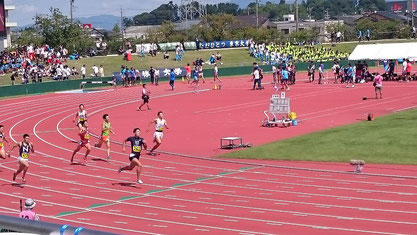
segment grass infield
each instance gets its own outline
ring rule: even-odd
[[[416,122],[417,118],[417,109],[401,112],[377,118],[373,122],[364,121],[354,124],[333,128],[288,139],[230,153],[220,156],[224,158],[265,159],[270,160],[289,160],[312,161],[335,162],[346,162],[352,159],[360,159],[364,160],[368,163],[393,164],[417,164],[416,150],[417,128]]]

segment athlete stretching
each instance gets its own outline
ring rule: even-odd
[[[12,152],[15,147],[19,147],[19,154],[18,161],[19,167],[17,171],[13,173],[13,181],[15,181],[17,176],[23,171],[22,180],[24,182],[26,182],[25,178],[27,171],[29,167],[29,158],[30,152],[34,153],[34,150],[33,143],[30,142],[30,139],[28,134],[24,134],[23,137],[23,141],[18,143],[11,148],[10,152]]]
[[[164,128],[169,129],[166,121],[163,117],[163,113],[161,110],[157,115],[158,117],[149,123],[148,127],[152,125],[153,124],[155,124],[154,140],[152,141],[156,144],[155,145],[152,149],[151,148],[150,155],[154,156],[156,155],[154,152],[161,144],[162,143],[163,133]],[[149,130],[148,128],[147,133]]]
[[[2,125],[0,125],[0,158],[6,159],[6,155],[11,156],[8,154],[6,154],[4,146],[4,143],[7,143],[11,148],[11,145],[6,138],[4,134],[4,126]]]
[[[83,104],[80,104],[79,106],[79,110],[76,114],[73,120],[74,124],[76,122],[74,121],[78,118],[77,126],[80,130],[82,128],[83,124],[83,122],[87,120],[87,113]]]
[[[111,159],[110,158],[110,132],[114,135],[115,133],[111,127],[109,115],[108,114],[104,114],[103,117],[102,131],[101,136],[98,143],[95,144],[96,149],[97,148],[101,148],[102,144],[105,143],[106,143],[107,151],[107,160]]]
[[[74,157],[77,152],[80,151],[81,148],[84,147],[87,149],[86,153],[84,157],[84,164],[88,163],[87,162],[87,157],[89,154],[91,150],[91,146],[89,142],[90,137],[88,129],[88,122],[84,120],[83,125],[79,131],[80,141],[80,143],[79,141],[77,147],[74,151],[71,158],[71,164],[73,163]]]
[[[129,155],[130,165],[123,167],[119,167],[118,173],[119,172],[126,171],[130,171],[134,169],[136,166],[137,179],[137,183],[142,184],[143,184],[143,182],[140,178],[141,171],[143,166],[139,160],[142,149],[147,149],[147,147],[146,143],[144,139],[140,137],[140,129],[138,128],[133,129],[134,136],[128,138],[124,141],[123,146],[123,152],[125,152],[125,147],[127,142],[130,142],[131,146],[131,152]]]

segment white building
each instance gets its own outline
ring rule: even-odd
[[[11,47],[11,28],[13,27],[17,27],[17,23],[15,22],[11,22],[9,19],[9,11],[14,10],[15,10],[15,6],[6,5],[5,7],[4,5],[4,15],[6,31],[6,35],[0,37],[0,51],[2,51],[6,48]]]

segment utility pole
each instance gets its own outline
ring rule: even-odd
[[[124,38],[123,23],[123,9],[121,6],[120,11],[120,31],[122,35],[123,40]]]
[[[299,20],[298,5],[298,0],[295,0],[296,16],[295,15],[296,21],[296,32],[298,32],[299,26]]]
[[[73,23],[73,19],[74,5],[74,1],[76,0],[70,0],[70,17],[71,23]]]
[[[414,17],[413,4],[413,0],[409,0],[409,9],[411,13],[411,24],[413,28],[414,26]]]
[[[256,0],[256,28],[259,29],[259,0]]]

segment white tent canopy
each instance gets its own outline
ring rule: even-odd
[[[401,59],[408,59],[412,61],[417,60],[417,43],[412,43],[398,43],[376,44],[370,44],[358,45],[351,54],[348,59],[351,60],[377,60],[396,59],[394,60]]]

